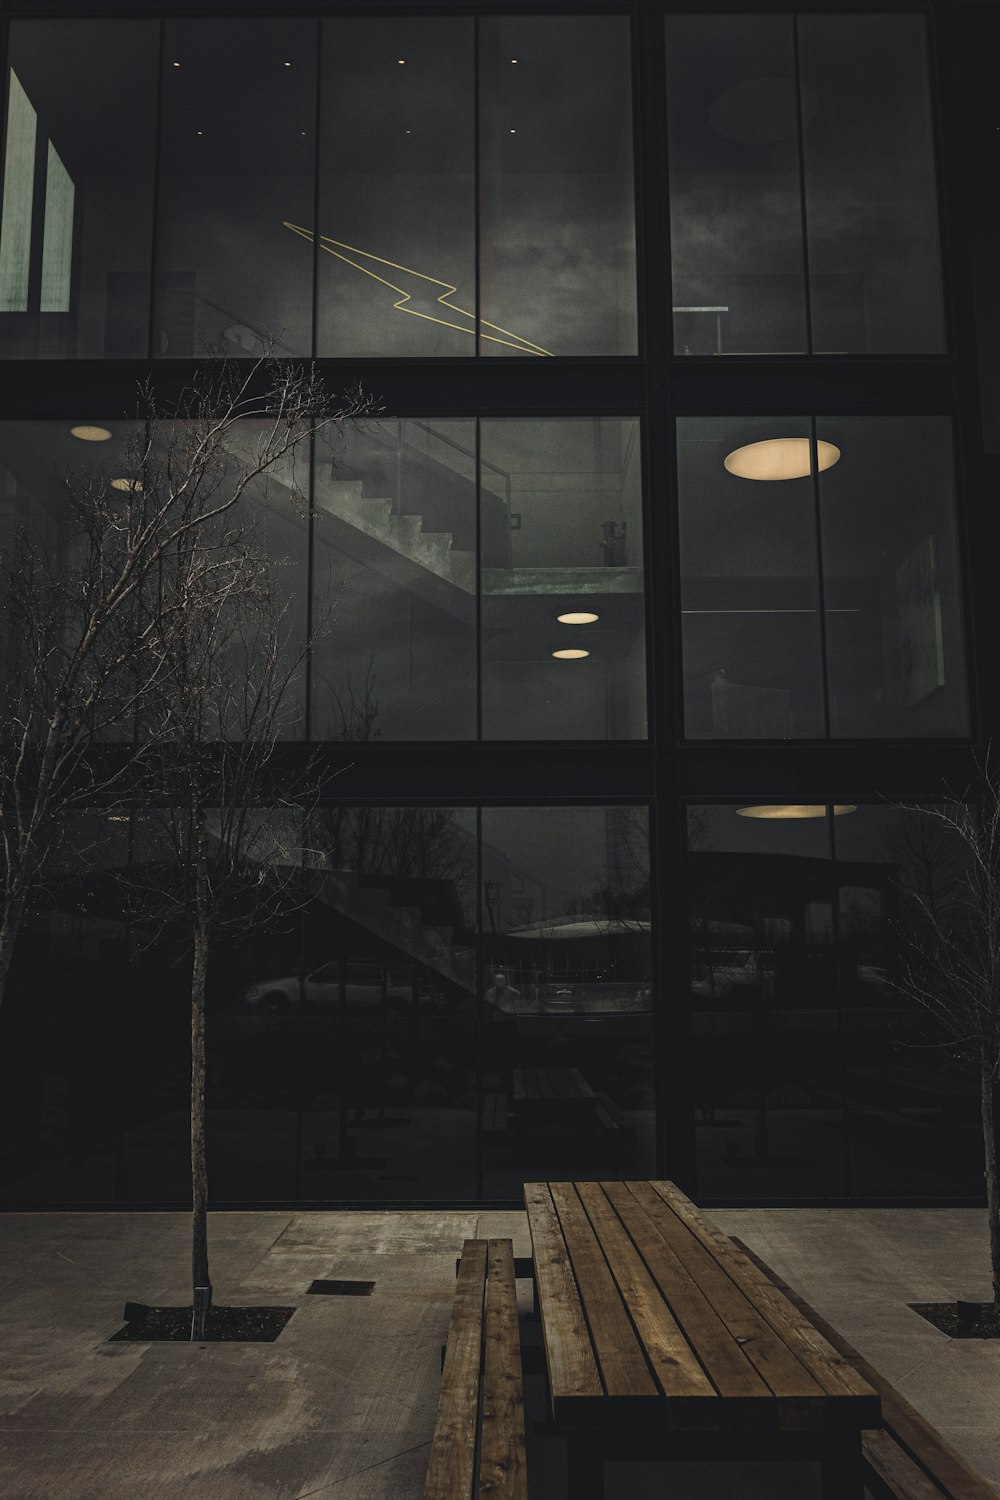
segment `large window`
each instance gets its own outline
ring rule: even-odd
[[[646,715],[641,461],[638,421],[613,418],[458,419],[405,418],[352,433],[339,453],[319,452],[315,473],[314,596],[316,611],[330,610],[329,624],[314,644],[312,736],[319,739],[458,740],[477,737],[477,637],[479,644],[478,705],[483,740],[625,740],[645,737]]]
[[[975,1192],[978,1143],[977,1080],[969,1058],[899,987],[907,965],[916,961],[930,912],[947,922],[948,905],[961,897],[962,851],[931,816],[901,805],[750,804],[688,808],[688,880],[691,957],[692,1069],[699,1194],[738,1200],[866,1195],[958,1194]]]
[[[772,739],[952,736],[968,732],[955,528],[951,425],[945,417],[820,417],[814,418],[684,418],[678,424],[685,730],[689,738]]]
[[[688,15],[667,18],[668,130],[675,353],[682,354],[759,353],[875,354],[934,353],[945,348],[924,19],[917,15],[752,16]]]

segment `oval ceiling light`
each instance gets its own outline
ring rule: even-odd
[[[141,482],[137,479],[131,479],[124,477],[117,477],[111,480],[111,487],[116,490],[128,493],[141,493],[143,488]]]
[[[729,453],[723,462],[726,470],[736,476],[759,481],[775,481],[806,477],[811,473],[811,443],[807,437],[786,437],[768,439],[745,445]],[[817,440],[818,466],[821,472],[832,467],[841,458],[841,450],[833,444],[822,440]]]
[[[752,805],[736,809],[738,816],[767,820],[796,820],[822,818],[826,813],[827,804],[791,804],[787,805]],[[849,814],[857,810],[857,805],[849,804],[834,804],[833,809],[834,816]]]
[[[574,625],[579,625],[593,623],[597,621],[599,617],[595,612],[570,612],[559,614],[556,618],[559,623]]]
[[[78,440],[89,442],[102,442],[111,439],[112,435],[111,431],[101,426],[85,424],[74,425],[70,430],[71,435]]]
[[[575,660],[585,658],[591,655],[589,651],[582,649],[561,649],[551,652],[554,658],[565,660]]]

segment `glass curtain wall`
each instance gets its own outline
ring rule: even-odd
[[[815,418],[682,418],[677,426],[686,733],[689,738],[776,739],[962,736],[968,724],[950,420],[946,417],[822,416]]]
[[[928,902],[940,917],[961,897],[963,850],[928,813],[898,805],[860,806],[845,804],[698,805],[687,809],[694,1096],[698,1193],[741,1201],[859,1196],[972,1195],[981,1170],[976,1067],[935,1021],[897,988],[926,935]]]
[[[266,347],[283,356],[309,353],[312,346],[312,256],[285,224],[312,224],[316,154],[316,22],[304,19],[215,19],[167,20],[164,30],[153,357],[253,356]]]
[[[919,15],[684,15],[666,17],[666,46],[674,337],[676,354],[932,354],[945,348],[925,21]]]

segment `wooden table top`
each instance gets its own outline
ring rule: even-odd
[[[821,1433],[879,1425],[879,1395],[747,1258],[671,1182],[530,1182],[524,1187],[554,1420],[567,1428],[632,1426],[670,1432],[787,1431]]]
[[[514,1068],[513,1073],[514,1098],[518,1102],[594,1103],[595,1098],[593,1090],[576,1068],[566,1067],[562,1068]]]

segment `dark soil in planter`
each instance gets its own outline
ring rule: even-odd
[[[960,1320],[956,1302],[942,1302],[925,1304],[908,1304],[911,1308],[942,1332],[953,1338],[972,1338],[983,1339],[1000,1338],[1000,1311],[991,1304],[985,1304],[981,1311],[971,1317]]]
[[[213,1306],[207,1311],[205,1340],[197,1342],[274,1342],[295,1311],[295,1307],[259,1307]],[[120,1331],[111,1336],[110,1341],[190,1341],[192,1307],[150,1307],[127,1323]]]

